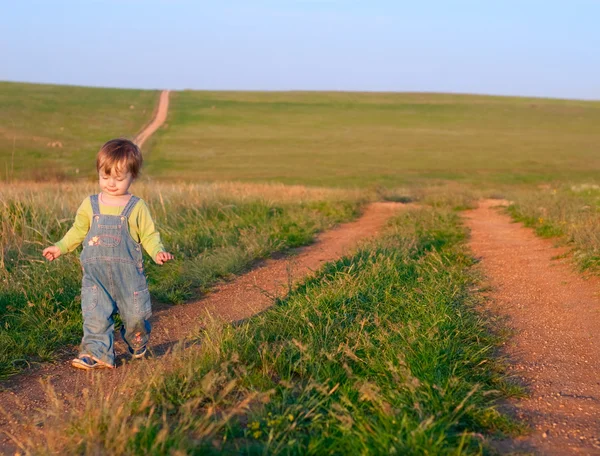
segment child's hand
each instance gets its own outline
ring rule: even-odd
[[[49,261],[54,261],[52,260],[56,259],[61,256],[61,252],[59,247],[55,246],[52,246],[45,248],[42,253],[45,258]]]
[[[160,265],[161,265],[170,260],[171,260],[175,259],[173,255],[167,252],[160,252],[156,255],[155,260],[155,262]]]

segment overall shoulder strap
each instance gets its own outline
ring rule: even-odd
[[[137,202],[141,199],[137,197],[133,195],[132,195],[129,201],[121,213],[121,216],[129,217],[133,209],[137,203]]]
[[[98,194],[95,194],[90,196],[91,205],[92,207],[92,211],[94,215],[100,215],[100,212],[98,200]]]

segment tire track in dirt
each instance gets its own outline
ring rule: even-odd
[[[153,118],[133,140],[138,146],[141,149],[145,141],[159,128],[163,125],[167,118],[169,105],[169,90],[163,90],[160,95],[158,104],[155,115]]]
[[[494,200],[481,201],[478,208],[465,214],[466,223],[471,231],[470,248],[481,261],[480,265],[491,285],[490,304],[493,313],[508,317],[508,324],[515,332],[504,349],[509,358],[509,372],[526,386],[529,393],[528,398],[512,401],[508,406],[515,415],[531,425],[531,433],[524,437],[498,442],[497,449],[504,453],[530,452],[547,455],[588,454],[600,454],[600,300],[598,296],[600,281],[597,277],[586,279],[573,271],[572,262],[555,259],[566,253],[566,249],[556,249],[551,241],[538,238],[532,231],[512,222],[509,216],[499,213],[496,208],[501,202]]]
[[[173,345],[201,327],[208,311],[213,317],[229,322],[236,322],[250,317],[270,307],[276,298],[286,296],[290,286],[305,279],[327,262],[336,260],[355,249],[364,241],[377,235],[391,217],[400,210],[411,206],[398,203],[373,203],[368,205],[363,215],[356,221],[344,224],[318,235],[315,244],[294,250],[292,254],[283,258],[266,260],[249,272],[228,283],[218,285],[200,300],[182,305],[157,310],[152,318],[153,328],[149,349],[157,356],[164,354]],[[70,368],[70,358],[77,354],[71,346],[69,356],[59,363],[51,365],[45,365],[35,371],[19,375],[6,382],[0,392],[0,406],[6,413],[0,413],[0,452],[15,451],[15,447],[8,435],[23,435],[44,409],[48,407],[48,399],[43,382],[49,382],[53,387],[59,401],[73,403],[73,395],[80,395],[84,388],[90,388],[92,373]],[[135,369],[135,362],[110,371],[101,372],[108,393],[120,381],[129,369]],[[123,343],[119,341],[116,345],[117,353],[122,353],[126,351]],[[117,363],[123,360],[123,356],[119,356]],[[115,340],[120,340],[120,336],[115,335]]]

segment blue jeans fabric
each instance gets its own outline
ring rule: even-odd
[[[151,331],[149,320],[151,313],[151,302],[143,267],[143,259],[141,245],[133,240],[129,232],[128,217],[139,198],[132,196],[120,216],[100,214],[97,194],[90,197],[94,214],[90,229],[83,243],[83,250],[80,257],[83,270],[81,301],[84,324],[83,329],[84,333],[79,353],[89,355],[100,361],[114,365],[114,316],[118,311],[123,323],[121,334],[130,349],[134,351],[146,345]]]

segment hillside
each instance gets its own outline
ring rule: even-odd
[[[0,180],[15,178],[42,180],[60,180],[91,176],[95,172],[94,157],[100,145],[107,140],[118,136],[133,137],[150,119],[159,95],[158,91],[128,90],[0,82]]]
[[[391,93],[265,92],[218,92],[185,91],[172,93],[167,122],[144,146],[147,157],[146,176],[161,179],[220,181],[224,180],[275,181],[290,184],[349,186],[383,185],[390,187],[440,179],[490,184],[538,183],[553,180],[589,180],[594,178],[600,166],[597,150],[600,143],[600,102],[503,97],[438,94]],[[93,164],[89,158],[107,138],[118,136],[133,137],[151,117],[159,92],[9,83],[0,83],[0,180],[10,176],[48,180],[93,174]]]

